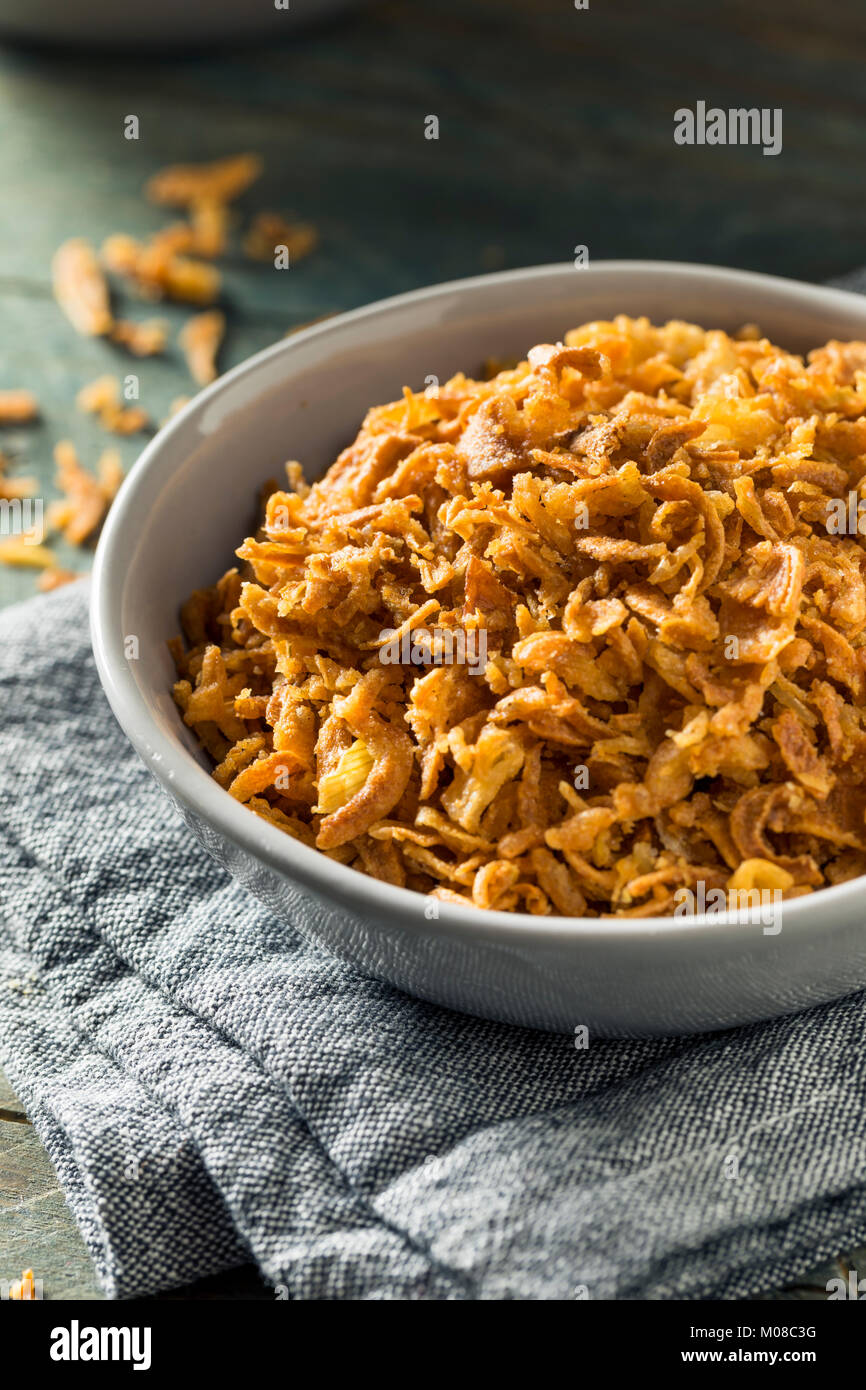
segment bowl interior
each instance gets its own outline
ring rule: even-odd
[[[801,352],[832,338],[866,337],[866,298],[762,276],[672,264],[622,262],[577,269],[558,266],[487,276],[408,295],[332,320],[278,344],[231,373],[196,398],[145,450],[110,513],[97,558],[94,601],[97,656],[116,713],[141,752],[153,746],[151,734],[184,746],[205,767],[206,761],[190,731],[183,727],[170,693],[174,670],[165,643],[179,628],[178,607],[193,590],[212,583],[234,562],[234,550],[256,524],[258,489],[268,478],[281,477],[286,459],[300,459],[309,478],[319,476],[354,435],[368,406],[399,398],[404,384],[421,390],[432,376],[442,381],[458,370],[477,372],[485,358],[520,357],[536,342],[556,340],[579,322],[622,314],[695,320],[705,326],[733,329],[750,320],[782,346]],[[126,660],[123,639],[138,638],[138,659]]]

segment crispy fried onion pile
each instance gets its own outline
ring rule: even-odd
[[[772,888],[791,898],[866,872],[866,553],[859,533],[830,526],[831,515],[866,495],[866,344],[831,342],[802,360],[746,329],[735,339],[688,323],[619,319],[585,325],[486,381],[457,376],[438,389],[370,410],[356,439],[312,488],[292,462],[288,488],[268,491],[263,528],[236,552],[244,564],[189,600],[181,615],[188,646],[175,639],[176,702],[216,764],[213,776],[232,796],[301,842],[379,879],[461,904],[542,914],[634,917],[671,913],[682,888]],[[486,642],[485,662],[436,661],[443,634],[461,632]],[[383,660],[385,633],[396,632],[411,659]]]

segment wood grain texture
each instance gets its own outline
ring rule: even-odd
[[[0,1067],[0,1120],[15,1122],[28,1123],[23,1106],[16,1095],[2,1069]]]
[[[586,12],[558,0],[435,0],[429,4],[384,4],[291,41],[205,53],[141,57],[0,50],[0,385],[31,387],[42,401],[43,421],[28,429],[0,430],[0,445],[21,471],[36,474],[45,499],[54,495],[51,450],[58,438],[73,438],[87,463],[112,442],[130,465],[144,440],[113,441],[73,408],[77,389],[103,372],[140,374],[142,403],[158,422],[176,395],[193,393],[175,343],[165,360],[136,363],[101,342],[78,338],[52,302],[48,267],[55,247],[70,234],[100,240],[117,229],[142,234],[170,219],[143,201],[142,184],[162,164],[252,149],[265,156],[265,177],[241,202],[239,217],[263,207],[299,215],[320,227],[321,249],[287,273],[252,265],[234,250],[224,266],[229,335],[221,365],[230,367],[304,320],[418,286],[498,268],[570,259],[575,243],[588,245],[591,258],[637,256],[716,262],[819,280],[842,273],[866,259],[862,233],[866,196],[860,173],[866,120],[862,75],[866,52],[866,8],[843,0],[792,0],[772,6],[741,0],[713,7],[672,0],[592,0]],[[49,1163],[12,1092],[0,1079],[0,1276],[30,1264],[45,1279],[46,1297],[100,1296]],[[720,106],[782,107],[785,147],[775,159],[753,148],[681,148],[673,144],[673,111],[701,99]],[[193,1297],[268,1297],[254,1273],[245,1270],[183,1293]],[[0,568],[0,605],[33,593],[33,574]],[[135,318],[165,313],[175,334],[186,312],[125,299],[122,308]],[[826,1268],[777,1297],[825,1297]],[[83,571],[91,553],[60,546],[60,563]],[[138,114],[142,138],[123,140],[123,117]],[[440,139],[423,139],[428,114],[439,117]]]
[[[0,1068],[0,1281],[19,1278],[24,1269],[33,1268],[35,1277],[42,1280],[44,1300],[102,1300],[104,1296],[96,1278],[89,1255],[68,1207],[47,1153],[24,1115],[24,1109]],[[242,1267],[157,1297],[161,1298],[271,1300],[274,1294],[262,1282],[255,1268]]]
[[[43,1281],[43,1296],[47,1299],[98,1299],[102,1297],[89,1256],[70,1212],[66,1206],[49,1159],[32,1127],[0,1119],[0,1278],[11,1280],[19,1277],[24,1269],[32,1268],[35,1276]]]

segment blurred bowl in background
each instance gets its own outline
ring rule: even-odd
[[[0,40],[110,47],[122,44],[142,44],[153,48],[183,44],[203,46],[228,40],[287,33],[362,5],[366,0],[289,0],[289,8],[277,9],[273,0],[147,0],[146,4],[120,4],[115,0],[19,0],[0,0]]]

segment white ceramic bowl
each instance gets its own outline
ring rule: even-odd
[[[191,590],[217,578],[254,522],[257,487],[293,456],[317,476],[353,436],[368,405],[397,398],[404,383],[418,388],[431,372],[443,380],[461,367],[471,372],[485,357],[520,355],[536,342],[556,340],[577,323],[622,312],[730,328],[752,320],[781,345],[801,351],[832,338],[866,337],[866,297],[760,275],[677,263],[609,262],[586,267],[550,266],[485,276],[407,294],[340,316],[283,341],[232,371],[194,399],[145,449],[112,508],[96,557],[92,617],[94,650],[112,709],[135,747],[208,852],[300,933],[353,965],[428,1000],[487,1017],[569,1032],[584,1024],[596,1035],[618,1036],[699,1031],[771,1017],[834,998],[866,984],[865,880],[854,881],[784,905],[781,932],[768,936],[760,926],[714,919],[581,920],[465,910],[442,902],[433,920],[426,897],[380,883],[300,845],[241,806],[212,780],[192,734],[183,726],[169,691],[175,675],[164,642],[178,630],[178,606]],[[125,660],[124,636],[139,637],[140,660]]]

